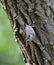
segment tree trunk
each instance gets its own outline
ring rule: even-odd
[[[18,43],[22,51],[24,58],[24,62],[25,60],[26,65],[54,65],[54,0],[49,1],[51,0],[0,0],[0,1],[3,5],[5,10],[6,10],[8,17],[10,20],[11,25],[15,36],[16,40]],[[30,41],[27,42],[26,37],[26,33],[25,29],[26,25],[28,25],[32,27],[35,32],[36,36],[34,40]]]

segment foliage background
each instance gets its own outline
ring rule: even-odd
[[[18,45],[15,41],[13,35],[13,31],[12,31],[10,23],[7,16],[5,12],[0,5],[0,65],[24,65],[23,58],[21,51]]]

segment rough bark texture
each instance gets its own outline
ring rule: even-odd
[[[6,10],[8,17],[10,20],[13,31],[15,36],[16,40],[18,43],[22,51],[24,58],[25,63],[28,65],[28,64],[31,65],[54,65],[54,0],[0,0],[0,1],[3,5],[5,10]],[[26,26],[25,27],[26,24],[31,26],[34,30],[36,34],[36,36],[35,40],[34,40],[30,42],[26,42],[27,40],[25,39],[26,37],[25,33],[26,34],[25,28]]]

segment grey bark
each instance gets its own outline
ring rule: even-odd
[[[4,7],[4,8],[7,13],[8,17],[10,20],[11,25],[15,36],[16,40],[18,43],[22,51],[24,58],[25,63],[28,65],[28,64],[31,65],[54,65],[54,0],[0,0],[0,1]],[[35,31],[36,37],[34,40],[26,42],[27,41],[26,38],[26,33],[25,29],[26,25],[30,25],[33,29]]]

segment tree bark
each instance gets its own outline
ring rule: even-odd
[[[14,33],[14,35],[16,39],[16,40],[18,43],[22,51],[24,58],[24,62],[25,60],[26,65],[54,65],[54,0],[49,1],[51,0],[0,0],[0,1],[4,7],[4,8],[7,13],[8,17],[10,20],[11,25]],[[35,40],[34,40],[30,42],[31,41],[27,42],[25,41],[27,41],[26,38],[26,33],[25,28],[26,26],[24,25],[28,25],[32,27],[35,32],[36,36]]]

